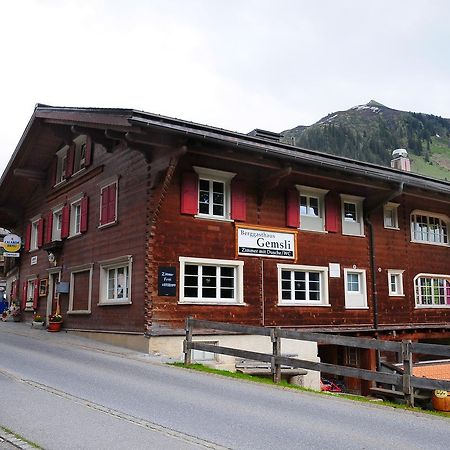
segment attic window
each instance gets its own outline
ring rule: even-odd
[[[59,150],[56,155],[57,159],[56,172],[55,185],[59,184],[60,183],[66,179],[67,162],[68,146],[66,146]]]

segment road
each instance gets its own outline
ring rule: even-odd
[[[0,424],[47,449],[197,449],[201,448],[262,449],[376,449],[385,448],[408,449],[447,449],[450,441],[450,419],[302,392],[294,391],[194,372],[162,364],[160,358],[94,342],[65,333],[52,333],[31,329],[28,324],[0,323]]]

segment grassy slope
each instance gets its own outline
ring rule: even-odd
[[[431,153],[430,158],[430,162],[425,161],[423,157],[415,155],[410,153],[410,157],[412,165],[412,171],[423,175],[450,181],[450,138],[434,138],[430,147]]]

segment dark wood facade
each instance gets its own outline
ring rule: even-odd
[[[450,305],[417,308],[413,280],[419,274],[450,276],[450,251],[448,245],[411,242],[411,213],[417,210],[444,217],[450,216],[450,184],[394,170],[297,149],[271,141],[129,110],[68,109],[38,106],[1,180],[0,205],[4,214],[1,224],[24,236],[31,218],[45,218],[59,205],[64,205],[81,195],[89,198],[87,230],[62,240],[62,244],[21,252],[18,297],[23,295],[22,285],[33,278],[46,279],[58,271],[73,292],[58,294],[65,327],[71,329],[153,335],[179,333],[188,314],[203,319],[269,326],[316,328],[391,336],[402,332],[411,337],[447,339],[450,335]],[[298,185],[326,191],[341,209],[341,195],[363,197],[361,214],[374,210],[365,218],[361,237],[343,234],[341,216],[333,232],[297,230],[297,261],[237,255],[236,224],[288,230],[286,193]],[[218,220],[182,213],[182,187],[185,174],[194,172],[195,167],[230,172],[244,186],[245,220]],[[243,302],[234,304],[208,304],[180,302],[180,257],[243,262]],[[339,277],[325,277],[329,298],[324,305],[279,305],[279,263],[302,266],[328,268],[330,263],[339,264]],[[51,180],[55,154],[80,136],[88,136],[92,141],[92,163],[56,186]],[[102,276],[120,276],[114,270],[114,261],[129,258],[131,303],[102,302]],[[344,269],[364,271],[367,307],[357,309],[346,307]],[[117,219],[109,226],[101,226],[102,186],[109,180],[117,181]],[[177,276],[175,295],[158,296],[158,275],[160,267],[175,267]],[[397,202],[398,229],[385,229],[383,205],[387,201]],[[402,271],[403,295],[389,295],[388,270]],[[48,296],[40,296],[34,309],[45,316],[48,311]],[[33,307],[28,306],[24,314],[31,319]],[[49,251],[56,255],[56,262],[48,262]],[[373,247],[370,238],[369,222],[373,227]],[[84,299],[90,293],[90,308]],[[31,264],[32,257],[37,257],[37,263]]]

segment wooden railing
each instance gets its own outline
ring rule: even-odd
[[[396,341],[387,341],[368,338],[360,338],[320,333],[296,331],[277,328],[267,328],[201,320],[188,317],[186,321],[186,336],[183,348],[186,364],[192,364],[192,350],[198,350],[270,363],[274,382],[279,383],[281,379],[281,365],[297,368],[307,369],[326,373],[388,384],[403,392],[406,403],[410,406],[414,406],[414,388],[433,390],[437,389],[450,391],[450,381],[431,379],[412,376],[413,353],[450,357],[450,346],[444,345],[414,343],[410,340]],[[316,343],[393,352],[400,354],[403,362],[403,374],[389,373],[319,362],[298,359],[281,355],[281,342],[283,338],[287,339],[318,342]],[[272,344],[272,353],[262,353],[214,345],[193,340],[194,328],[205,330],[213,330],[240,334],[266,336],[270,337]]]

